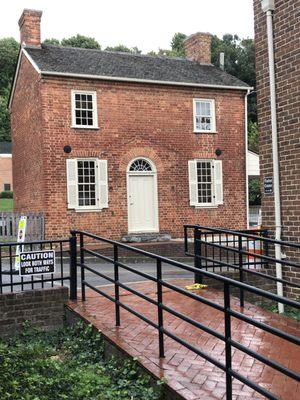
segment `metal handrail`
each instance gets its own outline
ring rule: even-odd
[[[95,291],[115,304],[116,325],[120,327],[120,308],[123,308],[158,330],[159,338],[159,356],[164,358],[164,336],[168,336],[213,364],[226,373],[226,400],[232,400],[232,378],[236,378],[269,399],[278,399],[272,393],[232,369],[232,347],[236,348],[291,378],[300,381],[300,376],[293,371],[277,362],[271,360],[252,350],[245,347],[231,338],[231,317],[237,318],[276,336],[295,344],[300,345],[300,338],[294,336],[259,321],[255,321],[241,313],[232,309],[230,305],[231,296],[230,291],[231,286],[247,291],[274,301],[300,309],[300,305],[297,301],[283,297],[277,295],[236,280],[190,266],[183,263],[130,246],[119,242],[82,231],[73,231],[71,235],[80,237],[80,262],[75,262],[81,271],[82,300],[85,301],[85,288],[87,287]],[[175,285],[162,279],[162,262],[191,272],[217,280],[223,284],[224,292],[224,306]],[[163,303],[163,287],[173,290],[224,313],[225,331],[224,335],[193,319],[186,315],[171,308]],[[225,365],[209,354],[180,338],[165,328],[163,318],[163,311],[168,312],[188,323],[216,337],[225,343]],[[156,277],[142,272],[119,261],[118,254],[119,248],[147,256],[156,261],[157,272]],[[157,296],[156,300],[119,281],[119,268],[123,268],[157,284]],[[158,319],[157,323],[120,301],[119,292],[120,287],[145,300],[157,307]],[[114,267],[114,279],[85,264],[84,259],[85,252],[94,256],[112,263]],[[115,292],[114,297],[88,282],[85,278],[85,269],[105,279],[114,284]],[[84,246],[84,237],[113,245],[114,257],[111,258],[90,250]]]

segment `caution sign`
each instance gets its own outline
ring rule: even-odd
[[[20,254],[20,275],[22,276],[35,275],[46,274],[55,272],[55,250],[44,250],[40,251],[22,252]]]

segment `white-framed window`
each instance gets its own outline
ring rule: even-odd
[[[215,101],[212,99],[193,99],[194,125],[194,132],[199,133],[210,133],[216,132],[215,104]]]
[[[108,207],[108,185],[107,160],[101,160],[94,158],[79,158],[75,159],[67,159],[67,183],[68,205],[68,209],[85,210],[98,210]]]
[[[72,121],[72,127],[77,128],[91,129],[92,128],[98,128],[97,105],[97,101],[96,92],[92,91],[88,91],[72,90],[71,93]]]
[[[190,205],[202,207],[214,207],[223,204],[223,192],[222,161],[210,159],[196,159],[188,161],[189,180]]]

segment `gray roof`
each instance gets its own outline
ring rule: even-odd
[[[0,154],[11,154],[12,152],[12,143],[10,142],[0,142]]]
[[[250,88],[247,84],[212,65],[205,65],[183,58],[176,58],[135,54],[87,49],[47,45],[43,45],[42,48],[25,47],[26,50],[42,72],[63,73],[79,75],[85,75],[107,77],[111,79],[118,78],[133,80],[146,80],[164,83],[168,82],[180,84],[223,86]]]

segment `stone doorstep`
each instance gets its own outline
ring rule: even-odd
[[[163,378],[162,377],[150,370],[136,357],[132,354],[130,354],[130,350],[132,350],[128,345],[127,349],[119,345],[113,340],[99,329],[96,325],[96,320],[92,322],[92,318],[88,319],[78,313],[66,304],[65,305],[65,310],[66,322],[72,325],[79,321],[82,321],[87,324],[92,326],[94,330],[100,333],[104,341],[104,356],[107,357],[115,356],[119,357],[123,359],[130,359],[138,364],[138,366],[142,372],[147,374],[151,379],[151,384],[155,387],[157,381]],[[164,394],[163,400],[187,400],[189,399],[181,395],[168,385],[166,380],[163,385],[164,390],[163,394]]]
[[[171,239],[171,235],[167,234],[153,233],[134,233],[136,234],[132,234],[124,235],[121,239],[121,241],[125,243],[138,243],[157,242],[169,242]]]

